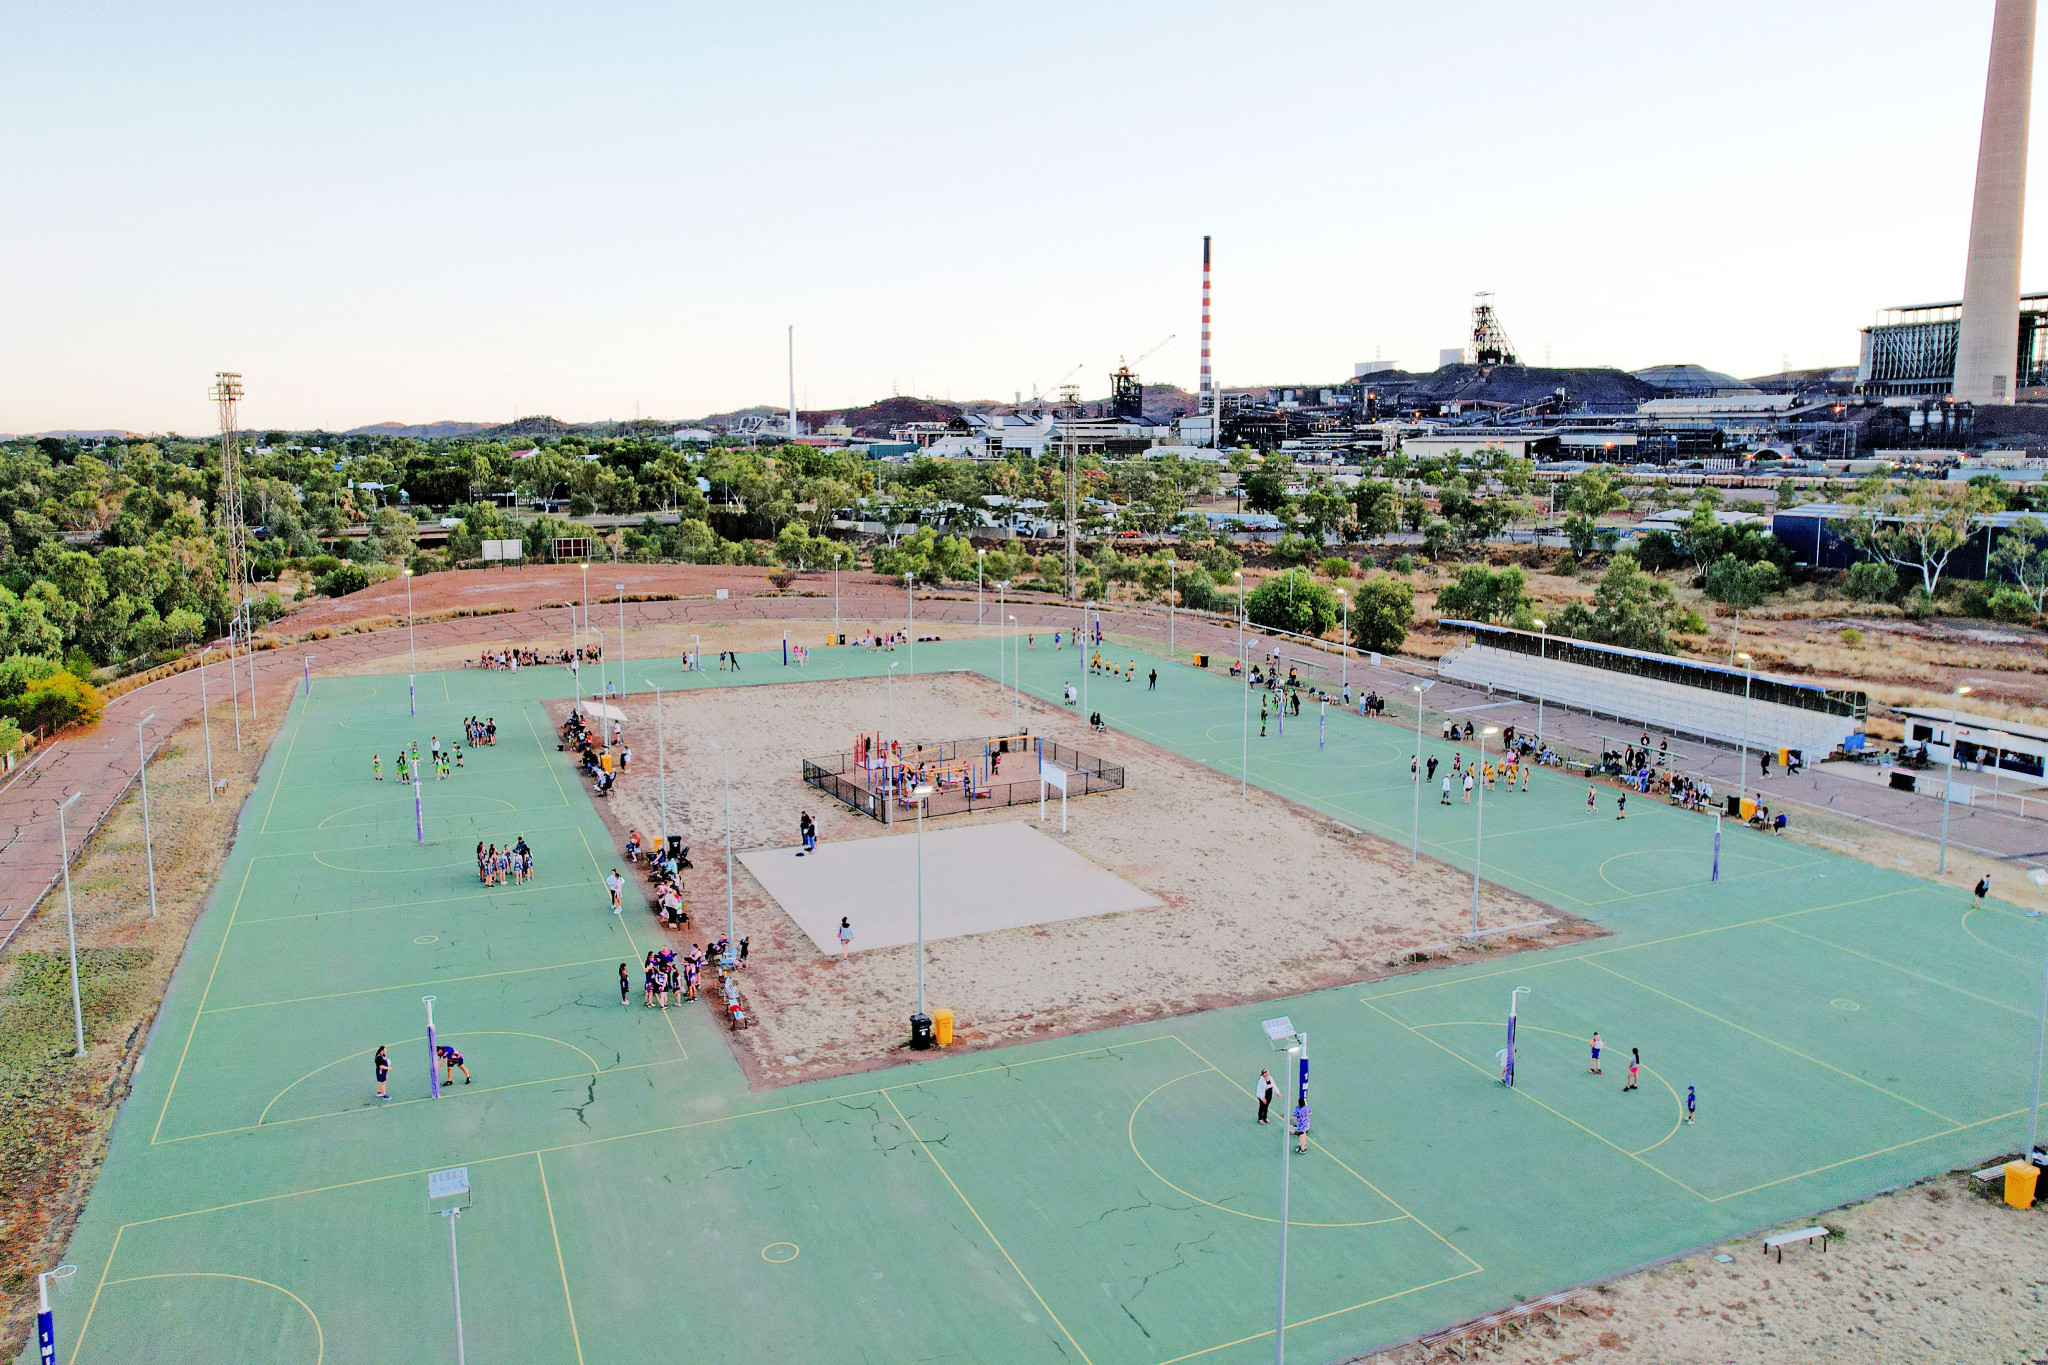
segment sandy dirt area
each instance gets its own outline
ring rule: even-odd
[[[1764,1254],[1759,1239],[1730,1242],[1583,1292],[1556,1326],[1548,1320],[1508,1332],[1497,1348],[1489,1338],[1433,1349],[1411,1346],[1373,1357],[1375,1365],[1427,1365],[1458,1359],[1524,1365],[1641,1361],[1667,1365],[1870,1365],[1874,1362],[1944,1362],[1948,1365],[2030,1365],[2048,1356],[2048,1202],[2025,1214],[2009,1208],[1958,1172],[1811,1220],[1837,1232],[1824,1254],[1818,1246],[1788,1250],[1781,1265]]]
[[[1310,811],[1260,792],[1241,800],[1233,780],[1124,735],[1090,736],[1072,713],[1027,701],[1024,725],[1127,768],[1126,790],[1073,800],[1068,846],[1159,898],[1156,908],[927,943],[927,1005],[955,1010],[960,1047],[988,1047],[1306,991],[1400,971],[1401,949],[1458,938],[1469,910],[1469,884],[1430,861],[1411,873],[1403,850],[1369,837],[1349,835]],[[890,704],[880,679],[669,694],[666,704],[670,826],[691,844],[695,870],[686,877],[694,923],[675,940],[700,942],[723,926],[724,905],[719,758],[705,736],[730,746],[734,847],[794,847],[799,812],[810,811],[824,841],[879,837],[883,827],[800,782],[800,759],[845,751],[857,730],[884,730]],[[840,960],[824,957],[745,869],[736,865],[737,924],[753,950],[742,984],[760,1023],[733,1036],[742,1062],[758,1086],[862,1069],[900,1058],[914,1001],[915,947],[874,949]],[[905,738],[951,739],[1005,732],[1010,712],[987,680],[952,676],[905,681],[894,687],[894,733]],[[635,772],[599,810],[617,832],[637,827],[651,842],[659,825],[651,734],[634,737]],[[1481,919],[1498,925],[1540,919],[1546,911],[1516,894],[1488,886]],[[1585,922],[1571,920],[1480,952],[1501,952],[1595,934]],[[932,820],[941,829],[972,821],[1036,820],[1034,805]],[[629,698],[636,724],[652,707]]]

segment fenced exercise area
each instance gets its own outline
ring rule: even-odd
[[[862,734],[848,753],[802,760],[802,779],[860,813],[886,824],[897,814],[915,811],[909,796],[920,787],[932,788],[923,798],[928,816],[959,814],[1037,802],[1042,798],[1041,763],[1066,773],[1066,796],[1078,796],[1123,789],[1125,769],[1043,736],[1022,733],[987,738],[944,741],[888,741],[878,734]]]
[[[560,700],[558,672],[420,674],[420,717],[408,720],[405,676],[329,680],[286,722],[170,994],[66,1259],[81,1267],[57,1314],[58,1359],[73,1365],[183,1360],[273,1365],[386,1359],[396,1338],[422,1359],[455,1358],[448,1233],[427,1194],[427,1172],[466,1165],[475,1202],[459,1221],[468,1359],[587,1365],[644,1354],[649,1316],[737,1362],[936,1358],[1126,1365],[1272,1360],[1280,1125],[1256,1126],[1250,1086],[1273,1058],[1259,1024],[1273,1003],[1190,1014],[763,1092],[749,1088],[708,1011],[653,1012],[617,1003],[616,968],[648,947],[644,922],[605,906],[606,830],[553,751],[543,702]],[[1646,801],[1624,821],[1584,810],[1585,781],[1539,770],[1527,795],[1486,795],[1482,875],[1604,926],[1604,938],[1291,997],[1283,1008],[1316,1042],[1315,1125],[1309,1152],[1293,1158],[1287,1347],[1296,1360],[1334,1360],[1740,1233],[1809,1224],[1813,1211],[2016,1147],[2024,1132],[2044,921],[1824,849],[1734,830],[1713,884],[1708,822]],[[1103,699],[1112,728],[1235,776],[1324,815],[1405,845],[1414,807],[1411,726],[1344,717],[1245,743],[1241,683],[1162,662],[1161,685]],[[366,754],[400,736],[450,734],[478,710],[497,716],[501,742],[427,795],[427,841],[415,839],[411,795],[371,781]],[[1419,844],[1435,875],[1470,880],[1477,810],[1421,805]],[[518,832],[544,854],[533,884],[477,888],[468,846]],[[430,993],[441,1039],[462,1048],[477,1079],[428,1097],[421,997]],[[1494,1057],[1515,987],[1522,986],[1515,1088],[1502,1087]],[[1056,707],[1063,660],[1026,652],[1021,687]],[[992,640],[928,645],[935,660],[997,674]],[[872,654],[819,651],[812,678],[874,677]],[[390,1103],[377,1107],[368,1054],[385,1042],[395,1062]],[[1587,1075],[1586,1038],[1598,1028],[1610,1048],[1605,1075]],[[682,688],[750,685],[754,675],[680,674]],[[1645,1063],[1639,1091],[1619,1091],[1630,1047]],[[1698,1086],[1698,1123],[1684,1124],[1683,1095]]]

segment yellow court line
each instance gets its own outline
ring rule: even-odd
[[[886,1090],[883,1095],[909,1134],[928,1158],[1030,1292],[1041,1308],[1060,1330],[1086,1365],[1092,1365],[1092,1360],[1025,1274],[942,1164],[914,1128]]]
[[[430,1096],[420,1096],[376,1105],[361,1105],[348,1109],[294,1117],[277,1121],[184,1135],[161,1140],[158,1145],[171,1145],[182,1142],[268,1129],[277,1129],[297,1123],[382,1112],[416,1104],[437,1102]],[[478,1088],[465,1087],[442,1098],[468,1099],[501,1091],[583,1079],[592,1075],[605,1076],[631,1071],[676,1064],[676,1059],[665,1059],[657,1062],[621,1065],[603,1069],[505,1083]]]
[[[602,885],[603,873],[602,866],[596,858],[585,831],[580,823],[575,827]],[[628,940],[632,956],[644,960],[644,956],[632,934],[623,912],[616,917]],[[687,1052],[682,1043],[673,1018],[665,1008],[662,1014],[680,1054],[687,1058]]]
[[[535,1155],[540,1175],[542,1190],[568,1314],[578,1365],[583,1365],[583,1359],[573,1303],[566,1275],[566,1268],[560,1245],[559,1234],[552,1208],[552,1202],[545,1173],[544,1160],[537,1151]]]
[[[1519,1098],[1536,1105],[1645,1168],[1705,1202],[1711,1202],[1710,1198],[1682,1180],[1609,1139],[1602,1134],[1534,1096],[1517,1089],[1512,1092]],[[1413,1026],[1380,1009],[1370,1001],[1365,1001],[1375,1012],[1491,1080],[1496,1080],[1491,1072]]]
[[[304,827],[291,831],[281,831],[281,833],[309,833],[324,829],[341,816],[390,803],[381,801],[364,803],[337,811],[322,819],[315,827]],[[506,799],[474,793],[449,792],[438,795],[437,800],[452,799],[456,800],[471,799],[496,803],[516,813],[519,808]]]
[[[1146,1093],[1135,1105],[1127,1122],[1127,1140],[1138,1161],[1157,1179],[1184,1197],[1216,1210],[1251,1220],[1277,1225],[1278,1219],[1231,1208],[1196,1196],[1165,1177],[1145,1158],[1135,1141],[1135,1119],[1151,1097],[1167,1087],[1192,1077],[1211,1074],[1215,1069],[1205,1063],[1202,1069],[1169,1079]],[[1352,1228],[1372,1226],[1403,1220],[1403,1214],[1388,1218],[1342,1223],[1313,1222],[1305,1220],[1290,1220],[1291,1226],[1322,1228]]]
[[[316,1334],[316,1365],[324,1360],[324,1332],[317,1315],[299,1296],[281,1286],[269,1281],[243,1275],[213,1272],[173,1272],[138,1276],[103,1282],[115,1285],[172,1279],[195,1278],[214,1278],[252,1283],[275,1290],[291,1299],[307,1313],[314,1326]],[[79,1340],[82,1344],[84,1328],[82,1324]],[[74,1361],[78,1347],[74,1346]]]
[[[1706,1017],[1859,1084],[1867,1087],[1952,1125],[1960,1121],[1813,1056],[1687,1001],[1586,958],[1586,964]]]
[[[255,1126],[264,1126],[269,1110],[292,1089],[301,1083],[326,1070],[350,1060],[374,1054],[375,1049],[363,1049],[343,1056],[304,1073],[274,1095],[260,1113]],[[602,1073],[604,1069],[591,1055],[575,1045],[559,1039],[517,1031],[479,1030],[446,1033],[445,1038],[487,1036],[518,1036],[557,1043],[578,1052],[591,1066],[592,1073]],[[400,1040],[401,1047],[426,1039],[424,1034]]]
[[[1679,1116],[1665,1136],[1647,1147],[1633,1151],[1630,1155],[1639,1157],[1669,1141],[1684,1125],[1682,1100],[1676,1095],[1675,1087],[1653,1067],[1643,1064],[1640,1069],[1647,1072],[1665,1086],[1679,1112]],[[1417,1030],[1429,1028],[1452,1026],[1499,1028],[1499,1021],[1446,1020],[1410,1026]],[[1579,1036],[1560,1030],[1526,1024],[1517,1024],[1520,1032],[1544,1033],[1577,1041]]]
[[[612,961],[608,956],[603,958],[465,976],[436,978],[305,997],[255,1002],[207,1010],[202,1007],[201,1014],[211,1014],[316,1002],[384,992],[388,990],[443,986],[451,984],[568,969]]]
[[[161,1109],[150,1139],[151,1145],[155,1145],[177,1085],[200,1019],[206,1013],[206,1003],[239,909],[254,863],[253,858],[245,867],[245,873],[230,911],[229,921],[223,929],[220,943],[191,1023]]]
[[[556,763],[550,759],[543,743],[533,722],[531,704],[522,704],[520,711],[527,724],[537,749],[543,755],[543,766],[548,772],[557,788],[562,804],[565,808],[570,806],[565,790],[561,785]]]
[[[299,725],[294,727],[292,737],[274,783],[272,795],[267,805],[264,820],[257,833],[267,834],[269,820],[274,810],[275,803],[284,783],[284,779],[298,738],[303,726]]]
[[[419,907],[449,904],[536,892],[576,889],[574,884],[534,885],[495,889],[459,896],[432,898],[392,904],[351,907],[300,914],[259,918],[241,922],[244,926],[294,921],[347,914],[413,909]]]
[[[1329,1155],[1369,1188],[1457,1255],[1477,1270],[1484,1268],[1480,1264],[1433,1227],[1415,1215],[1392,1196],[1330,1152],[1322,1142],[1312,1137],[1311,1142],[1317,1150]],[[1168,1035],[1204,1064],[1215,1070],[1249,1099],[1252,1093],[1227,1073],[1223,1072],[1177,1034]]]
[[[112,1264],[117,1256],[121,1240],[127,1229],[135,1224],[123,1224],[118,1228],[94,1292],[73,1343],[66,1365],[76,1365],[94,1315],[100,1295],[107,1283]]]
[[[1967,936],[1992,952],[2032,966],[2031,959],[1992,944],[1970,929],[1968,922],[1970,917],[1985,908],[1981,905],[1976,905],[1965,911],[1960,920],[1960,927]]]
[[[1950,990],[1985,1004],[2017,1014],[2031,1021],[2039,1016],[2035,1011],[2022,1009],[1987,997],[1939,978],[1924,974],[1850,947],[1782,924],[1777,924],[1772,927],[1849,954],[1932,985]]]
[[[1474,1268],[1429,1283],[1398,1291],[1356,1304],[1298,1320],[1287,1324],[1290,1331],[1319,1322],[1430,1289],[1481,1273],[1482,1269],[1475,1265]],[[1275,1333],[1273,1329],[1260,1332],[1164,1361],[1159,1365],[1176,1365],[1251,1342],[1273,1337]]]
[[[1721,1202],[1872,1158],[1905,1148],[2010,1119],[2025,1114],[2023,1108],[1966,1124],[1960,1124],[1952,1128],[1833,1162],[1737,1191],[1715,1197],[1708,1202]]]

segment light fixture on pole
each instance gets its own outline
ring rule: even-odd
[[[623,615],[623,582],[614,585],[618,595],[618,637],[620,641],[619,678],[619,692],[623,697],[624,689],[624,677],[627,660],[627,650],[625,640],[625,629]]]
[[[721,957],[721,965],[729,970],[737,961],[735,935],[729,776],[729,756],[724,746],[707,737],[707,742],[721,754],[723,794],[727,916],[726,948]]]
[[[666,792],[666,776],[662,697],[662,689],[650,679],[645,679],[646,684],[655,692],[657,707],[657,772],[659,799],[661,845],[664,857],[668,847],[668,830]]]
[[[907,600],[907,632],[909,675],[915,675],[914,650],[916,639],[915,634],[914,611],[915,597],[914,588],[915,578],[913,573],[905,573]]]
[[[1486,736],[1497,733],[1497,727],[1488,726],[1479,733],[1479,772],[1482,779],[1475,783],[1479,790],[1479,798],[1475,822],[1475,837],[1471,936],[1476,939],[1479,931],[1478,923],[1481,861],[1483,846],[1483,819],[1485,783],[1483,779],[1485,768]]]
[[[457,1352],[457,1365],[466,1365],[466,1354],[460,1297],[459,1257],[457,1241],[456,1220],[471,1205],[465,1204],[431,1208],[432,1213],[447,1220],[450,1238],[451,1276]],[[469,1190],[468,1172],[466,1166],[428,1173],[429,1200],[467,1194]]]
[[[1959,704],[1961,696],[1971,693],[1974,689],[1968,685],[1959,685],[1953,690],[1952,697],[1951,722],[1948,734],[1948,753],[1942,797],[1942,819],[1940,849],[1937,871],[1938,875],[1945,874],[1946,850],[1948,839],[1949,813],[1959,717]]]
[[[1249,701],[1250,693],[1249,668],[1245,652],[1244,625],[1245,621],[1243,571],[1232,570],[1238,591],[1238,660],[1242,686],[1240,790],[1241,799],[1247,794]]]
[[[1750,706],[1753,677],[1753,660],[1747,652],[1736,653],[1733,657],[1743,662],[1745,669],[1745,702],[1743,732],[1740,738],[1740,749],[1738,779],[1738,810],[1740,801],[1746,794],[1746,774],[1747,748],[1750,726]]]
[[[409,714],[416,716],[416,696],[415,691],[416,657],[414,642],[414,618],[411,589],[411,582],[414,571],[410,568],[406,568],[401,571],[405,583],[408,623],[408,688]]]
[[[215,782],[210,737],[210,717],[206,692],[205,656],[214,647],[210,645],[201,650],[198,668],[202,693],[202,725],[207,766],[207,784],[209,805],[215,802]]]
[[[60,863],[64,883],[67,939],[76,1042],[76,1056],[82,1058],[86,1052],[78,976],[75,925],[71,880],[69,874],[68,835],[65,817],[70,807],[83,796],[83,792],[76,792],[56,805],[60,828]]]
[[[1415,768],[1414,777],[1413,824],[1411,836],[1411,867],[1416,865],[1419,855],[1419,793],[1425,770],[1420,759],[1420,748],[1422,733],[1423,694],[1435,685],[1434,679],[1411,684],[1411,690],[1416,693],[1416,746],[1414,760]]]
[[[146,772],[148,756],[143,731],[147,724],[154,719],[156,713],[152,711],[136,722],[139,761],[138,778],[145,835],[145,847],[150,897],[149,918],[154,919],[157,913],[157,895]]]
[[[1543,736],[1544,697],[1543,693],[1544,667],[1547,663],[1547,622],[1542,618],[1534,618],[1534,623],[1539,627],[1539,673],[1536,678],[1539,709],[1537,735],[1539,742]]]

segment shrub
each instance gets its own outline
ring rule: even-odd
[[[1359,648],[1374,652],[1389,653],[1398,651],[1404,642],[1414,616],[1414,589],[1410,583],[1385,575],[1380,575],[1366,581],[1357,591],[1351,614],[1352,642]]]
[[[1324,576],[1337,580],[1347,580],[1355,576],[1355,568],[1351,561],[1339,556],[1327,556],[1320,562],[1319,569]]]
[[[1423,548],[1425,556],[1432,560],[1444,560],[1453,550],[1456,543],[1456,532],[1448,521],[1436,520],[1430,522],[1424,530]]]
[[[1767,560],[1746,564],[1733,555],[1724,555],[1709,566],[1705,576],[1705,591],[1711,598],[1741,609],[1752,608],[1759,605],[1768,597],[1783,590],[1783,578],[1776,566]]]
[[[1309,537],[1292,533],[1285,533],[1274,547],[1273,554],[1275,559],[1285,564],[1304,564],[1316,557],[1318,543]]]
[[[1522,570],[1512,567],[1494,569],[1481,564],[1461,568],[1456,581],[1440,590],[1437,601],[1438,614],[1486,622],[1512,621],[1523,613],[1530,603]]]
[[[1328,586],[1316,582],[1300,569],[1290,569],[1266,580],[1246,597],[1245,610],[1248,619],[1259,625],[1310,636],[1320,636],[1336,623],[1338,611],[1334,593]]]
[[[1673,535],[1666,530],[1652,530],[1639,537],[1635,546],[1638,559],[1647,572],[1657,573],[1680,567],[1686,558]]]
[[[794,569],[785,567],[772,570],[767,576],[769,582],[778,590],[785,591],[789,589],[797,579],[797,573]]]
[[[31,680],[9,707],[18,723],[31,728],[41,726],[52,732],[74,724],[91,725],[99,719],[104,709],[104,701],[98,689],[66,670]]]
[[[1212,578],[1207,573],[1195,573],[1180,577],[1178,585],[1180,606],[1187,609],[1216,611],[1225,609],[1227,605],[1226,599],[1218,590]]]
[[[317,579],[330,573],[340,565],[342,561],[334,555],[322,553],[307,560],[300,566],[308,576]]]
[[[1840,637],[1844,645],[1851,649],[1860,649],[1863,641],[1863,632],[1856,628],[1845,628],[1840,633]]]
[[[1999,620],[2009,622],[2029,621],[2035,616],[2034,602],[2026,592],[2015,586],[2007,585],[1999,588],[1990,595],[1989,602],[1990,615]]]
[[[1878,601],[1891,599],[1898,591],[1898,579],[1896,571],[1891,565],[1877,561],[1864,561],[1853,566],[1847,573],[1844,588],[1848,596],[1857,601]]]
[[[1915,619],[1924,619],[1932,616],[1937,608],[1933,595],[1923,585],[1915,585],[1906,595],[1902,605],[1906,614]]]
[[[1202,546],[1196,553],[1196,559],[1219,586],[1230,582],[1235,571],[1242,568],[1243,560],[1238,553],[1221,544],[1212,543]]]
[[[338,566],[319,580],[317,590],[324,596],[339,597],[363,590],[369,586],[370,578],[366,569],[359,564],[347,563]]]
[[[1404,575],[1411,574],[1415,571],[1416,564],[1415,557],[1409,553],[1403,553],[1396,558],[1393,563],[1393,571]]]

